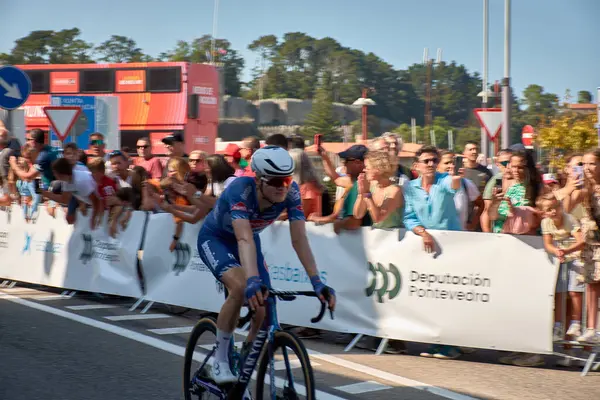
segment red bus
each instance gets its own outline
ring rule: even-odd
[[[127,146],[134,149],[137,139],[146,136],[150,137],[156,154],[164,153],[160,140],[171,133],[182,132],[185,138],[186,152],[200,149],[214,154],[219,116],[219,75],[216,67],[205,64],[194,64],[183,62],[151,62],[145,63],[101,64],[67,64],[19,65],[30,77],[32,84],[32,93],[23,107],[25,111],[25,123],[27,129],[37,128],[48,129],[49,124],[42,107],[50,105],[50,99],[52,95],[115,96],[119,97],[119,125],[121,136],[121,146]]]

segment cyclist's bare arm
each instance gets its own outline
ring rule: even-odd
[[[299,259],[306,271],[309,277],[317,275],[318,271],[314,257],[307,238],[304,220],[296,220],[290,222],[290,233],[293,247]]]
[[[248,278],[254,276],[259,276],[257,262],[257,258],[256,247],[251,226],[249,220],[243,219],[234,219],[232,224],[238,245],[239,258],[242,266],[246,272]]]

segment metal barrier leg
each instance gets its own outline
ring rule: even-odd
[[[15,287],[17,283],[16,281],[12,281],[9,285],[8,287],[9,289]]]
[[[5,287],[9,282],[8,280],[4,280],[0,285],[0,287]]]
[[[61,296],[64,297],[68,297],[68,295],[69,291],[67,290],[63,290],[65,291],[61,292]]]
[[[357,343],[361,340],[364,335],[362,334],[357,334],[352,340],[346,347],[343,352],[347,352],[353,349]]]
[[[389,339],[385,338],[383,338],[380,343],[376,351],[375,355],[380,355],[383,353],[387,346]]]
[[[149,301],[143,309],[142,308],[141,314],[145,314],[153,305],[154,303],[155,302],[151,301],[150,302]]]
[[[591,353],[586,363],[581,375],[582,377],[587,375],[592,366],[593,365],[598,353],[596,348]]]
[[[129,311],[133,311],[145,300],[144,297],[141,297],[135,302],[129,310]]]

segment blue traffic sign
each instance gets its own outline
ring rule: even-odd
[[[18,108],[25,102],[31,93],[32,86],[28,75],[24,71],[12,66],[5,66],[0,68],[0,108],[11,110]]]

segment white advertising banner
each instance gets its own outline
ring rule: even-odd
[[[3,261],[0,265],[0,277],[7,279],[62,288],[134,297],[142,296],[137,273],[137,251],[141,243],[145,213],[134,213],[126,229],[114,238],[108,237],[106,221],[93,232],[90,228],[89,217],[78,214],[75,226],[66,224],[63,208],[57,208],[55,218],[49,215],[44,206],[40,207],[38,218],[33,222],[26,222],[20,207],[14,205],[10,212],[0,211],[0,255]]]
[[[150,214],[143,247],[142,263],[146,285],[146,299],[157,302],[215,312],[219,311],[224,299],[223,291],[211,272],[204,264],[199,257],[197,247],[198,234],[202,223],[192,225],[185,222],[183,232],[175,249],[172,253],[169,248],[175,231],[175,224],[170,214]]]
[[[67,270],[68,274],[65,278],[67,282],[79,282],[89,280],[87,291],[131,297],[140,297],[142,293],[137,272],[138,252],[140,248],[142,239],[146,213],[142,212],[133,212],[129,221],[124,230],[120,227],[114,238],[109,235],[108,228],[108,216],[105,212],[103,223],[92,231],[90,225],[91,211],[85,216],[78,213],[74,229],[68,244]]]
[[[410,341],[539,353],[552,353],[553,300],[557,269],[543,249],[541,238],[461,232],[431,231],[437,243],[437,252],[433,257],[423,252],[421,239],[410,232],[399,241],[399,232],[366,228],[336,236],[331,226],[307,225],[307,232],[318,266],[325,281],[337,290],[338,306],[334,321],[326,318],[316,327],[339,332],[350,332]],[[263,233],[262,240],[266,260],[269,266],[273,286],[280,289],[303,290],[311,288],[306,275],[293,250],[286,223],[279,223]],[[307,326],[318,309],[314,299],[299,299],[293,302],[279,303],[279,319],[285,323]]]

